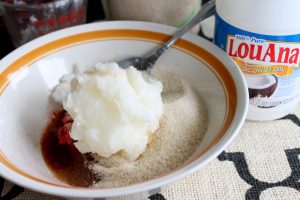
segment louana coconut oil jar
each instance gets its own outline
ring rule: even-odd
[[[216,18],[215,38],[214,43],[227,52],[230,57],[235,61],[245,76],[248,85],[249,95],[249,110],[247,119],[252,120],[272,120],[280,118],[294,111],[299,101],[300,87],[300,71],[299,67],[300,41],[300,11],[300,0],[216,0],[216,7],[217,11]]]

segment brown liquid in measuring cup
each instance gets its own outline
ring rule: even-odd
[[[64,112],[62,111],[54,115],[51,120],[50,120],[42,137],[41,140],[42,153],[45,161],[48,167],[58,179],[69,184],[73,186],[85,187],[89,187],[95,181],[100,181],[100,177],[92,172],[87,166],[87,164],[93,162],[92,157],[87,154],[81,154],[76,148],[73,144],[59,144],[58,135],[58,130],[62,125],[62,119],[64,116]]]

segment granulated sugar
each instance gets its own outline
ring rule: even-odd
[[[164,113],[160,123],[160,127],[153,135],[153,137],[145,152],[136,161],[129,161],[119,155],[115,155],[108,159],[102,158],[94,154],[95,161],[88,167],[95,173],[101,176],[101,181],[94,183],[92,187],[105,187],[124,186],[135,183],[140,182],[154,178],[169,172],[182,164],[189,159],[199,145],[206,130],[207,120],[207,113],[206,108],[198,93],[193,90],[181,77],[172,73],[164,71],[160,71],[156,76],[162,81],[164,89],[163,91],[164,109]]]

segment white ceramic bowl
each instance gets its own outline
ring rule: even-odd
[[[172,182],[202,167],[224,150],[237,134],[245,119],[248,103],[248,94],[246,84],[240,71],[230,58],[221,50],[211,43],[195,35],[187,34],[162,56],[157,63],[184,76],[195,88],[201,95],[207,106],[209,118],[208,129],[202,142],[197,151],[189,160],[176,170],[152,180],[124,187],[112,188],[81,188],[68,186],[55,178],[46,166],[42,157],[40,147],[40,138],[51,110],[49,99],[51,89],[55,86],[62,75],[69,72],[74,65],[81,67],[91,66],[98,62],[115,61],[131,56],[140,56],[157,47],[169,38],[171,34],[175,32],[175,28],[158,24],[139,22],[105,22],[78,26],[53,33],[37,39],[19,48],[1,60],[0,65],[0,168],[1,176],[17,184],[36,191],[62,196],[75,197],[106,197],[150,191]]]

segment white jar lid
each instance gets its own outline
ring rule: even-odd
[[[271,35],[285,35],[300,34],[300,0],[216,0],[217,13],[224,20],[232,25],[242,29],[256,33]]]

